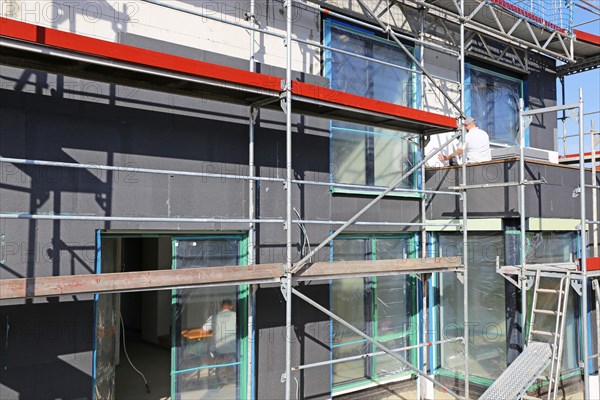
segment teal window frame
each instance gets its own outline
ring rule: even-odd
[[[410,313],[409,328],[403,331],[385,335],[379,335],[377,331],[379,323],[377,292],[377,276],[369,277],[369,282],[364,284],[371,288],[370,306],[372,307],[372,318],[369,322],[370,330],[366,333],[379,342],[408,337],[407,346],[411,346],[418,343],[416,328],[418,324],[416,319],[420,318],[417,295],[419,282],[416,275],[411,274],[407,278],[410,289],[410,295],[411,303],[408,309]],[[364,363],[368,363],[370,378],[360,379],[350,382],[338,384],[333,384],[333,364],[330,369],[332,388],[332,393],[343,391],[364,386],[373,382],[386,382],[410,375],[414,372],[406,369],[396,374],[389,374],[379,377],[377,373],[377,357],[369,357],[364,359]],[[353,235],[340,235],[337,240],[359,239],[370,241],[371,260],[377,260],[377,240],[394,239],[408,239],[409,245],[408,258],[416,258],[418,251],[418,234],[409,233],[407,234],[375,234]],[[331,335],[330,345],[333,360],[333,348],[368,342],[365,340],[352,341],[347,343],[334,343]],[[409,360],[415,366],[417,362],[417,350],[409,350]],[[379,351],[372,343],[368,348],[371,353]],[[330,327],[332,335],[334,331],[334,321],[330,320]],[[334,245],[331,249],[331,260],[334,260]],[[333,297],[333,290],[330,284],[330,297]]]

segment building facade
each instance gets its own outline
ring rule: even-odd
[[[292,108],[292,187],[286,187],[286,118],[278,100],[267,104],[235,82],[205,91],[182,72],[188,61],[215,67],[208,82],[225,73],[235,77],[249,70],[286,83],[286,8],[282,2],[118,1],[4,1],[2,7],[3,60],[1,69],[0,168],[0,279],[26,278],[261,264],[286,262],[286,228],[292,232],[292,259],[296,262],[426,156],[426,143],[436,138],[342,115],[331,120],[314,105],[305,113]],[[0,307],[0,397],[4,399],[219,398],[285,399],[286,342],[291,342],[292,365],[324,364],[292,372],[292,398],[312,399],[363,395],[384,385],[400,385],[402,393],[417,393],[412,371],[386,354],[354,357],[378,351],[375,345],[305,302],[293,303],[292,338],[286,334],[286,299],[278,284],[240,284],[236,285],[3,300]],[[407,53],[356,2],[332,2],[327,4],[293,3],[291,52],[292,87],[302,83],[398,106],[435,116],[460,117],[452,102],[463,106],[489,134],[494,149],[518,145],[519,99],[530,109],[556,106],[556,58],[511,39],[483,34],[475,27],[466,27],[464,77],[461,73],[460,25],[434,6],[367,3],[400,36]],[[463,290],[459,275],[441,272],[425,279],[412,275],[352,278],[300,283],[297,289],[355,326],[457,391],[464,377],[464,358],[458,338],[463,330]],[[468,196],[469,262],[470,377],[473,398],[493,382],[521,352],[526,328],[520,323],[520,290],[496,272],[496,264],[513,265],[520,263],[518,187],[499,187],[474,191]],[[423,189],[450,191],[462,181],[461,168],[432,166],[412,173],[361,217],[364,224],[354,224],[315,254],[311,262],[465,256],[458,223],[463,205],[457,196],[421,193]],[[531,159],[526,162],[527,179],[545,179],[547,184],[526,187],[527,263],[574,261],[585,250],[577,247],[579,204],[572,195],[579,185],[577,168]],[[582,328],[579,296],[572,291],[563,366],[565,382],[579,382]],[[148,64],[110,70],[110,57],[81,65],[81,53],[68,46],[89,37],[122,46],[114,56],[124,61],[132,54],[147,56]],[[518,182],[518,162],[510,158],[466,167],[468,184]],[[526,146],[556,153],[557,114],[534,119],[526,132]],[[292,192],[293,225],[284,227],[287,190]],[[237,323],[216,323],[229,302]],[[11,37],[34,26],[38,36],[28,41]],[[159,55],[172,56],[173,69],[154,65]],[[216,326],[209,334],[193,335],[211,319]],[[413,346],[424,341],[445,342],[422,350]],[[49,51],[32,51],[32,43]],[[423,386],[422,397],[434,392]],[[48,44],[59,37],[62,45]]]

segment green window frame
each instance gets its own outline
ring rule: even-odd
[[[334,280],[330,284],[331,307],[336,314],[336,295],[357,297],[364,292],[364,304],[351,302],[353,311],[364,306],[364,324],[353,320],[346,311],[340,309],[342,318],[347,317],[351,323],[378,341],[392,348],[397,348],[417,344],[417,287],[418,281],[414,275],[402,276],[379,278],[375,277]],[[332,391],[338,391],[363,386],[368,383],[393,380],[412,373],[387,354],[334,364],[331,367],[332,381]],[[336,245],[348,240],[361,241],[364,245],[363,259],[358,252],[350,258],[373,260],[397,257],[386,257],[381,245],[385,243],[393,245],[393,241],[401,241],[401,246],[405,249],[403,257],[415,258],[417,253],[417,237],[413,234],[370,234],[366,235],[344,235],[335,240],[332,252],[332,259],[336,261]],[[385,316],[386,304],[381,298],[395,288],[391,279],[399,277],[405,279],[404,288],[396,288],[404,290],[403,300],[408,302],[405,310],[408,315],[407,320],[400,323],[400,330],[397,325],[385,332],[387,326],[392,326],[394,316]],[[330,346],[333,359],[346,357],[346,354],[336,358],[336,353],[343,354],[345,348],[348,356],[380,351],[361,337],[344,340],[336,337],[339,330],[345,331],[332,320],[331,325],[332,334]],[[417,361],[416,350],[410,350],[399,353],[413,364]],[[343,379],[344,372],[353,371],[360,373],[362,368],[363,375],[348,379]],[[347,291],[348,287],[355,289],[354,293]],[[393,366],[392,370],[385,370],[385,366]],[[341,281],[345,281],[346,294]]]
[[[227,361],[219,365],[209,364],[201,364],[183,369],[177,367],[183,346],[178,346],[177,339],[180,335],[181,323],[178,319],[178,313],[181,309],[182,295],[185,291],[196,291],[201,293],[202,288],[194,289],[172,289],[172,330],[173,328],[171,355],[171,399],[181,399],[181,393],[178,388],[178,375],[189,374],[197,373],[199,377],[201,370],[211,370],[233,368],[237,371],[237,386],[235,390],[236,399],[248,399],[248,357],[252,357],[249,353],[248,332],[248,305],[249,285],[236,285],[236,305],[235,309],[237,314],[237,360],[231,362]],[[180,243],[191,241],[197,242],[202,241],[236,241],[238,246],[237,257],[237,265],[244,266],[248,264],[247,241],[247,235],[207,235],[205,236],[180,236],[172,238],[172,269],[186,268],[186,265],[178,265],[178,254],[177,249]],[[216,391],[212,397],[209,390],[214,389],[209,382],[207,388],[208,396],[203,398],[222,399],[223,393]],[[222,265],[219,261],[211,259],[206,267]]]

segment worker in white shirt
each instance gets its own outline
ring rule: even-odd
[[[209,317],[203,326],[202,330],[213,334],[210,352],[215,367],[216,377],[219,384],[226,384],[235,382],[236,378],[236,366],[231,364],[236,363],[237,355],[237,316],[235,311],[233,311],[233,301],[230,299],[224,299],[221,304],[221,308],[219,312]]]
[[[445,155],[441,153],[438,156],[439,160],[444,161],[448,161],[451,159],[464,154],[463,159],[466,159],[466,163],[477,163],[491,160],[490,144],[487,132],[477,127],[475,119],[472,117],[467,117],[462,123],[467,132],[463,141],[463,147],[459,146],[456,151],[448,155]]]

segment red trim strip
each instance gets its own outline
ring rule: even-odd
[[[0,18],[0,36],[26,41],[75,52],[154,67],[238,84],[271,90],[280,91],[281,85],[281,79],[270,76],[204,62],[107,41],[97,39],[22,22],[4,18]]]
[[[600,257],[587,257],[586,260],[586,267],[587,271],[596,271],[600,270]],[[580,271],[581,269],[581,258],[577,258],[577,270]]]
[[[94,56],[147,66],[231,83],[279,92],[281,88],[281,78],[195,60],[117,43],[97,39],[0,17],[0,36],[40,44],[47,46]],[[414,109],[300,82],[294,82],[292,89],[294,94],[339,105],[354,107],[367,111],[385,114],[395,117],[454,130],[457,126],[456,119],[442,115]]]
[[[582,31],[578,30],[574,30],[574,34],[575,34],[578,41],[582,41],[586,42],[600,46],[600,36],[592,34]]]
[[[293,82],[293,93],[302,96],[317,100],[335,103],[341,105],[392,115],[400,116],[408,120],[412,120],[430,124],[452,127],[452,129],[456,129],[456,119],[439,114],[432,113],[395,104],[381,101],[327,88],[317,86],[300,82]]]

